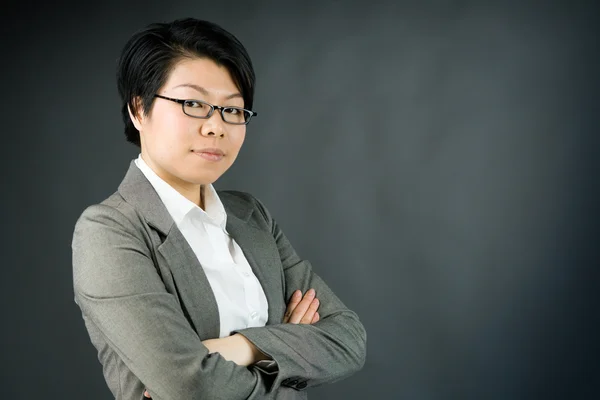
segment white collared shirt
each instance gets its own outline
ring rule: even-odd
[[[215,189],[211,184],[204,186],[204,200],[205,210],[187,199],[162,179],[145,163],[140,154],[135,163],[152,185],[161,199],[179,229],[197,257],[207,277],[216,299],[220,318],[220,337],[229,336],[232,331],[251,327],[265,326],[268,318],[268,303],[262,287],[252,270],[240,247],[229,235],[226,230],[227,215]]]

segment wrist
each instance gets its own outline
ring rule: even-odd
[[[270,357],[265,354],[260,350],[247,338],[241,334],[237,333],[231,336],[241,343],[241,345],[248,349],[249,359],[248,365],[254,364],[259,361],[264,360],[270,360]]]

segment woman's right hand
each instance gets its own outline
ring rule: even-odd
[[[315,289],[310,288],[302,297],[302,293],[300,290],[296,290],[293,294],[289,302],[283,319],[283,323],[302,324],[313,324],[319,321],[320,317],[318,311],[319,301],[316,297]]]

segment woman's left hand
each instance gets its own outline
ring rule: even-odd
[[[302,324],[313,324],[319,321],[320,316],[317,310],[320,304],[314,289],[310,289],[302,296],[301,290],[296,290],[293,294],[289,302],[283,318],[283,323]]]

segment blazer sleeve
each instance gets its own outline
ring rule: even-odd
[[[75,300],[84,314],[98,327],[109,346],[113,349],[135,376],[146,385],[155,400],[194,399],[255,399],[272,398],[277,395],[268,389],[272,386],[264,381],[271,378],[256,369],[243,367],[226,360],[217,353],[210,354],[188,322],[175,297],[167,291],[153,261],[148,245],[144,241],[138,221],[134,223],[116,207],[105,205],[95,205],[84,211],[76,224],[72,245]]]
[[[309,262],[300,258],[278,225],[260,201],[252,197],[262,221],[255,221],[271,233],[279,251],[285,279],[285,298],[289,299],[294,291],[300,289],[304,294],[309,288],[314,288],[320,301],[319,311],[320,319],[316,324],[278,324],[244,329],[236,332],[244,335],[262,351],[276,361],[278,370],[274,383],[274,387],[288,386],[298,390],[336,381],[347,377],[363,367],[366,356],[366,332],[356,313],[348,309],[317,274],[313,270]]]

